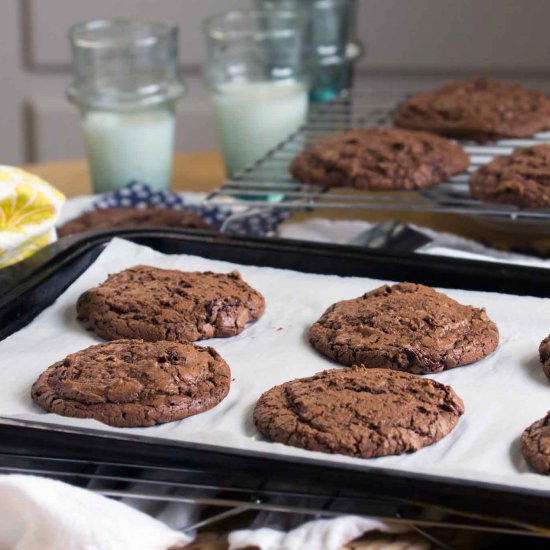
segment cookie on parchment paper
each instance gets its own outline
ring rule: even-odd
[[[538,420],[524,430],[521,439],[521,443],[522,453],[525,459],[536,472],[546,475],[550,475],[550,410],[544,418]]]
[[[385,285],[354,299],[338,302],[329,307],[317,322],[309,330],[309,341],[319,352],[344,365],[361,365],[372,368],[385,368],[404,371],[416,374],[430,374],[475,362],[492,353],[498,345],[499,335],[497,326],[488,317],[484,309],[461,304],[444,294],[424,285],[409,283],[402,283],[391,286]]]
[[[32,386],[31,394],[34,401],[46,411],[69,417],[91,418],[115,427],[144,427],[178,420],[206,411],[221,402],[229,391],[231,376],[229,366],[213,348],[201,347],[188,342],[146,342],[139,340],[120,340],[92,346],[72,354],[48,368]]]
[[[89,328],[105,339],[136,338],[150,341],[165,340],[173,341],[182,340],[194,341],[209,338],[234,336],[243,331],[248,323],[261,317],[265,308],[264,297],[245,282],[237,271],[229,273],[197,272],[186,272],[156,268],[151,266],[139,265],[109,276],[104,283],[83,293],[77,301],[77,316]]]
[[[322,372],[312,377],[297,379],[272,388],[263,394],[256,404],[253,416],[256,427],[269,440],[309,450],[366,458],[393,455],[416,451],[436,442],[445,436],[454,428],[464,411],[463,401],[450,387],[430,379],[385,369],[366,369],[355,367],[348,369],[335,369]]]

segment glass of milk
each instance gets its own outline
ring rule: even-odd
[[[301,13],[281,10],[243,10],[230,12],[207,19],[204,26],[207,48],[206,77],[220,133],[225,164],[228,175],[234,177],[263,156],[300,127],[306,119],[308,104],[308,83],[305,70],[304,47],[305,16]]]
[[[144,22],[132,20],[99,20],[79,24],[73,27],[69,34],[73,58],[74,80],[67,92],[68,98],[80,108],[86,149],[94,190],[98,193],[116,190],[132,180],[138,179],[157,189],[168,189],[171,177],[175,127],[174,104],[184,94],[184,86],[178,70],[178,28],[168,22]]]

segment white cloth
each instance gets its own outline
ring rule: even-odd
[[[303,524],[297,528],[287,532],[269,528],[235,531],[228,536],[229,550],[236,550],[252,546],[256,546],[263,550],[324,550],[338,550],[348,543],[370,531],[379,531],[393,533],[403,532],[408,530],[402,526],[389,524],[372,519],[358,516],[345,516],[336,519],[311,521]]]
[[[550,268],[550,260],[545,260],[525,255],[497,250],[468,239],[444,232],[437,232],[425,227],[411,225],[411,227],[429,237],[433,241],[417,249],[416,253],[486,261],[491,261],[536,267]],[[321,218],[314,218],[304,222],[283,224],[279,231],[279,237],[327,243],[346,244],[354,237],[371,228],[374,224],[361,221],[339,220],[332,220]]]
[[[428,254],[434,256],[447,256],[451,258],[462,258],[468,260],[479,260],[489,262],[507,263],[535,267],[550,268],[550,261],[521,254],[494,249],[471,240],[449,233],[434,231],[426,227],[411,224],[410,226],[433,240],[416,250],[417,254]],[[355,236],[373,227],[373,223],[351,220],[329,220],[322,218],[314,218],[305,222],[295,223],[288,223],[282,226],[279,231],[279,237],[325,243],[346,244]]]
[[[190,543],[190,538],[167,527],[158,521],[130,507],[92,492],[51,479],[19,475],[0,475],[0,550],[165,550]]]

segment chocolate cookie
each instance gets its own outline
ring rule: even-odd
[[[464,411],[463,402],[450,387],[433,380],[384,369],[365,369],[354,367],[350,369],[338,369],[328,370],[311,377],[294,380],[273,388],[263,394],[257,403],[254,412],[254,421],[258,430],[270,440],[309,450],[368,458],[416,451],[441,439],[453,429]]]
[[[550,377],[550,334],[540,343],[539,350],[540,360],[543,366],[544,372],[549,379]]]
[[[524,431],[521,438],[522,453],[525,459],[535,471],[541,474],[550,475],[550,410],[545,417],[535,422]]]
[[[83,293],[77,301],[77,317],[83,321],[87,329],[93,330],[104,339],[135,338],[151,341],[166,340],[170,341],[185,340],[193,341],[208,338],[233,336],[242,332],[248,322],[258,319],[264,313],[265,305],[263,296],[244,282],[237,271],[226,274],[207,272],[187,272],[161,269],[149,266],[139,265],[109,276],[104,283]]]
[[[413,190],[429,187],[445,181],[451,176],[465,171],[469,163],[469,157],[459,145],[444,138],[426,133],[381,127],[366,129],[355,129],[324,140],[306,149],[293,160],[290,166],[290,172],[299,181],[328,187],[341,186],[352,187],[364,190]]]
[[[427,286],[409,283],[403,283],[390,286],[386,285],[371,291],[356,299],[342,301],[330,306],[318,321],[309,330],[309,341],[319,352],[344,365],[359,365],[372,368],[386,368],[420,374],[434,373],[474,362],[492,353],[497,346],[499,338],[497,326],[487,317],[485,310],[461,304]]]
[[[144,227],[163,227],[186,228],[213,229],[201,217],[193,212],[181,210],[148,208],[144,209],[132,208],[106,208],[104,209],[97,209],[79,216],[69,221],[57,229],[58,236],[62,237],[72,234],[92,230],[97,230],[115,228]]]
[[[118,340],[113,342],[92,346],[71,355],[49,367],[32,386],[31,394],[34,401],[46,411],[65,416],[95,419],[111,426],[122,427],[150,426],[185,418],[212,408],[224,399],[230,388],[230,368],[214,349],[195,345],[188,342],[145,342],[141,340]]]
[[[503,138],[528,137],[540,131],[550,128],[550,96],[542,92],[527,89],[519,85],[490,79],[474,78],[475,79],[449,81],[441,88],[430,92],[413,95],[398,106],[394,116],[394,124],[398,127],[432,132],[449,137],[469,139],[481,142]]]
[[[521,208],[545,208],[550,207],[550,144],[542,144],[529,147],[515,149],[512,155],[497,157],[487,164],[480,167],[470,178],[469,184],[470,192],[473,197],[483,201],[515,205]]]

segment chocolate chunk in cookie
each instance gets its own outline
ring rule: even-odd
[[[200,216],[193,212],[181,210],[148,208],[144,209],[132,208],[107,208],[103,209],[97,209],[74,218],[57,229],[59,237],[91,230],[104,230],[114,228],[149,227],[194,228],[201,229],[213,229]]]
[[[214,349],[195,345],[188,342],[146,342],[139,340],[120,340],[92,346],[71,355],[49,367],[32,386],[32,399],[45,410],[64,416],[95,419],[111,426],[122,427],[144,427],[177,420],[206,411],[221,402],[229,391],[231,375],[228,365]]]
[[[471,177],[469,182],[470,192],[473,197],[486,202],[509,204],[522,208],[550,208],[550,144],[540,144],[535,146],[515,149],[512,155],[497,157],[487,164],[480,167]]]
[[[394,116],[394,124],[398,127],[417,130],[423,130],[450,137],[474,140],[480,142],[495,140],[501,138],[528,137],[540,131],[550,129],[550,96],[542,92],[527,89],[519,85],[490,79],[474,78],[475,79],[449,81],[441,88],[430,92],[413,95],[399,105]]]
[[[294,380],[275,387],[263,394],[257,403],[254,412],[254,421],[257,428],[264,436],[273,441],[309,450],[368,458],[416,451],[441,439],[453,429],[464,411],[463,402],[450,387],[433,380],[384,369],[366,369],[355,367],[349,369],[336,369],[325,371],[311,377]]]
[[[355,129],[324,140],[306,149],[293,160],[290,167],[291,174],[299,181],[329,187],[339,186],[352,187],[364,190],[412,190],[426,188],[445,181],[451,176],[465,171],[469,163],[469,157],[459,145],[444,138],[426,133],[381,127],[365,129]]]
[[[474,362],[492,353],[498,345],[499,337],[497,326],[487,317],[485,310],[461,304],[427,286],[409,283],[403,283],[390,286],[386,285],[371,291],[356,299],[342,301],[332,305],[310,329],[309,340],[313,347],[323,354],[344,365],[359,365],[372,368],[386,368],[420,374],[434,373]]]
[[[550,335],[540,342],[539,350],[540,360],[542,364],[545,375],[550,379]]]
[[[550,411],[545,417],[535,422],[524,431],[521,438],[521,443],[522,453],[525,459],[535,471],[541,474],[550,475]]]
[[[77,301],[77,317],[83,321],[86,327],[105,339],[134,338],[151,341],[164,340],[172,341],[185,340],[192,341],[216,337],[229,337],[241,333],[247,324],[261,317],[266,307],[263,296],[243,281],[239,273],[185,272],[139,265],[109,276],[104,283],[83,293]]]

